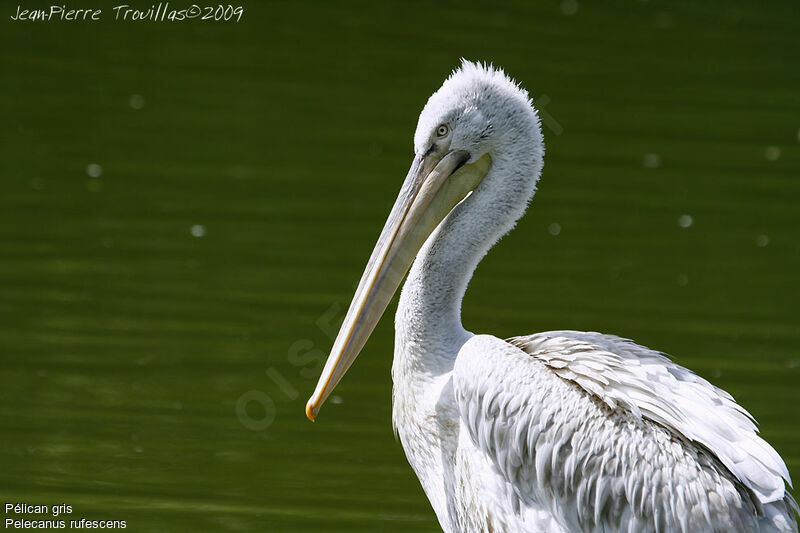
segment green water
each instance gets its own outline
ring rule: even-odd
[[[546,164],[540,190],[527,217],[483,262],[465,300],[465,326],[502,336],[565,328],[613,332],[660,349],[732,393],[760,422],[763,433],[800,479],[800,326],[800,143],[800,35],[797,3],[668,2],[650,1],[577,6],[552,2],[488,8],[487,3],[246,3],[242,23],[25,23],[9,21],[17,5],[2,4],[0,119],[0,501],[72,505],[72,518],[125,520],[130,531],[438,531],[433,514],[392,433],[390,419],[392,320],[384,318],[358,361],[313,426],[302,413],[335,328],[407,169],[415,120],[426,99],[462,56],[501,64],[544,102]]]

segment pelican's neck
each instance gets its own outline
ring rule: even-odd
[[[541,150],[529,149],[521,151],[492,153],[492,167],[480,186],[447,216],[421,249],[411,268],[401,294],[396,317],[396,340],[395,355],[412,364],[416,370],[437,374],[451,370],[457,351],[472,334],[464,329],[461,320],[461,305],[469,282],[479,262],[498,239],[512,229],[515,223],[523,214],[528,201],[533,194],[541,167]]]

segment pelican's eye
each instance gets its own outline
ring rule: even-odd
[[[436,135],[440,138],[444,137],[449,133],[450,129],[448,125],[446,124],[443,124],[439,125],[436,131]]]

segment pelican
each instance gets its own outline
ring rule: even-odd
[[[358,355],[406,274],[396,314],[393,377],[393,426],[444,532],[797,532],[796,504],[785,484],[792,484],[784,461],[758,434],[753,417],[728,394],[657,352],[620,337],[593,332],[553,331],[505,339],[466,331],[461,322],[461,301],[478,262],[523,214],[534,193],[543,164],[544,147],[539,119],[527,92],[497,67],[464,61],[429,99],[420,115],[414,138],[415,158],[372,253],[305,413],[311,421]]]

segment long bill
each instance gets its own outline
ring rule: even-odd
[[[355,360],[374,329],[423,244],[448,213],[473,190],[478,186],[488,172],[491,162],[489,154],[468,165],[470,155],[463,151],[450,151],[442,153],[433,151],[423,156],[416,156],[389,216],[371,255],[313,394],[306,405],[306,415],[311,421],[315,419],[321,406]]]

